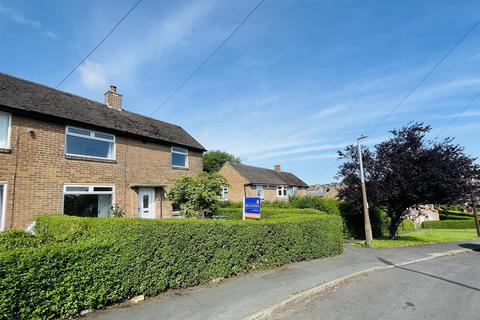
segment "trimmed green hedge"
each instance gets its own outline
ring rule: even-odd
[[[153,295],[170,288],[179,288],[206,283],[214,279],[254,270],[273,267],[292,262],[329,256],[342,253],[342,222],[339,216],[316,214],[294,214],[258,221],[239,221],[183,219],[148,220],[120,218],[82,218],[63,216],[44,216],[37,219],[36,235],[31,247],[0,249],[0,318],[15,319],[50,319],[73,316],[85,309],[95,309],[127,299],[138,294]],[[27,244],[29,235],[12,235],[8,243],[14,244],[17,236],[22,244]]]
[[[402,221],[398,228],[398,232],[405,232],[414,231],[416,230],[414,222],[410,219],[406,219]]]
[[[441,220],[472,220],[475,218],[472,216],[457,215],[447,214],[449,215],[443,214],[439,214],[440,221]]]
[[[423,228],[432,229],[466,229],[475,228],[475,224],[474,220],[442,220],[440,221],[426,221],[422,223]]]
[[[299,215],[309,214],[316,215],[323,214],[320,211],[313,209],[284,208],[266,207],[261,209],[261,219],[282,219],[288,217],[296,217]],[[242,220],[242,208],[220,208],[217,213],[217,216],[224,217],[229,220]]]

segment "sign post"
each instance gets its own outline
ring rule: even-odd
[[[261,211],[261,201],[260,197],[245,197],[243,200],[243,221],[247,218],[260,219]]]

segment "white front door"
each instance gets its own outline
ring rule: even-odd
[[[139,188],[139,217],[144,218],[154,218],[155,212],[155,192],[154,188]]]

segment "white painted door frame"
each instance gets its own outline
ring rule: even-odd
[[[138,196],[139,218],[155,218],[156,209],[155,202],[155,189],[152,187],[140,187],[138,190]]]
[[[6,214],[6,210],[7,184],[5,183],[0,183],[0,231],[4,231],[5,229]]]

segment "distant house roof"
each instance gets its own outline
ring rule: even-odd
[[[250,184],[281,185],[286,185],[302,187],[309,187],[306,183],[293,174],[288,172],[278,172],[274,170],[246,165],[242,164],[238,164],[228,163],[245,178],[247,179]]]
[[[124,134],[142,137],[160,142],[179,145],[204,151],[206,149],[182,128],[178,126],[124,110],[120,111],[109,108],[104,104],[45,86],[5,74],[0,73],[0,108],[18,112],[30,116],[42,117],[54,121],[73,124],[79,123],[112,130]]]

